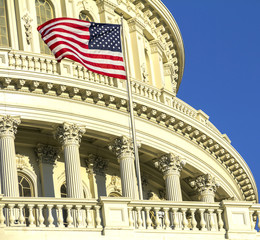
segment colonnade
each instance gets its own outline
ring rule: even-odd
[[[55,133],[55,137],[61,144],[64,152],[65,168],[67,191],[67,196],[71,198],[83,198],[83,187],[80,169],[80,160],[79,149],[82,136],[86,130],[85,126],[69,123],[64,123],[57,127]],[[5,196],[19,197],[19,192],[15,153],[14,141],[17,128],[20,123],[20,117],[0,116],[0,153],[1,175],[0,188]],[[135,160],[132,140],[125,136],[121,136],[114,139],[109,146],[109,150],[115,154],[120,165],[120,173],[121,177],[122,193],[124,197],[128,197],[132,199],[138,199],[138,192],[134,161]],[[154,164],[156,168],[162,172],[165,181],[166,193],[166,199],[172,201],[182,201],[182,196],[180,180],[180,174],[186,162],[178,156],[172,153],[162,155]],[[198,198],[204,202],[214,202],[215,193],[218,186],[214,178],[209,174],[205,174],[193,179],[189,181],[190,185],[198,194]]]

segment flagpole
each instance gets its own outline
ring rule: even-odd
[[[131,82],[129,78],[128,71],[128,65],[125,60],[125,48],[126,50],[124,38],[123,23],[123,16],[121,16],[121,25],[122,41],[123,55],[125,66],[126,75],[127,81],[127,90],[129,102],[130,123],[132,134],[135,159],[135,167],[137,179],[138,188],[139,192],[139,199],[142,200],[143,200],[142,188],[140,171],[140,167],[138,149],[136,137],[135,120],[134,122],[133,106],[132,95],[131,86]]]

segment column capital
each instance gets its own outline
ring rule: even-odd
[[[170,174],[177,174],[179,175],[183,167],[186,163],[185,161],[178,156],[172,153],[168,153],[161,156],[158,160],[154,162],[155,167],[159,169],[164,175],[164,177],[165,177]]]
[[[105,171],[107,170],[108,166],[108,161],[103,158],[103,157],[93,154],[89,154],[86,160],[85,161],[87,166],[88,172],[92,174],[94,173],[98,175],[105,176]]]
[[[120,159],[124,157],[130,157],[134,158],[133,144],[132,139],[129,138],[125,136],[121,136],[116,138],[111,142],[109,146],[109,150],[113,152],[116,156],[116,157]]]
[[[38,144],[36,148],[35,147],[35,152],[37,156],[37,160],[39,163],[43,163],[50,164],[54,165],[56,160],[60,157],[59,154],[59,148],[53,146],[41,144]]]
[[[81,141],[82,136],[85,132],[86,130],[85,126],[80,125],[71,123],[67,123],[65,121],[62,125],[58,126],[55,133],[55,137],[62,145],[66,145],[70,144],[79,145]]]
[[[14,138],[16,133],[17,133],[17,128],[20,123],[21,123],[20,116],[16,116],[4,115],[5,116],[0,116],[0,138],[5,136],[9,136]]]
[[[200,195],[210,194],[210,195],[214,194],[214,196],[216,191],[219,186],[218,182],[217,184],[215,178],[210,174],[203,174],[205,175],[201,175],[194,179],[191,179],[189,182],[190,186],[194,189],[197,190]]]

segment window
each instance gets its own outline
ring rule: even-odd
[[[35,0],[36,11],[37,19],[37,24],[40,25],[44,23],[49,20],[54,18],[54,11],[49,1],[45,0]],[[39,34],[40,42],[40,47],[41,53],[50,54],[51,54],[51,52],[48,47],[41,38]]]
[[[34,190],[32,182],[27,176],[22,173],[18,172],[18,177],[19,191],[19,195],[22,197],[33,197],[34,195]]]
[[[66,198],[67,196],[67,188],[66,183],[63,183],[60,189],[61,198]],[[85,189],[83,187],[83,197],[86,198],[87,196]]]
[[[90,15],[88,11],[84,10],[80,12],[79,17],[80,20],[85,20],[86,21],[93,22],[93,19],[91,15]]]
[[[7,23],[7,16],[6,1],[4,0],[0,0],[0,46],[7,47],[9,46],[8,32]]]

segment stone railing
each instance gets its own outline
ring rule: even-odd
[[[52,55],[47,55],[32,53],[21,51],[16,51],[9,49],[0,49],[0,57],[3,64],[0,65],[0,69],[4,69],[17,70],[27,72],[33,72],[36,76],[39,74],[44,74],[47,81],[49,75],[53,80],[53,75],[77,80],[81,80],[90,83],[94,83],[119,89],[125,91],[126,85],[123,80],[105,76],[92,72],[88,70],[80,64],[64,58],[61,63],[57,62]],[[217,129],[208,121],[208,117],[201,121],[200,115],[200,110],[198,111],[186,103],[176,97],[171,92],[167,92],[167,102],[164,96],[164,91],[141,81],[135,79],[131,79],[132,83],[132,91],[134,95],[140,96],[169,106],[173,108],[177,111],[194,119],[202,123],[209,128],[219,133]]]
[[[202,233],[208,236],[221,236],[221,239],[229,238],[242,239],[245,233],[253,239],[260,238],[258,231],[260,225],[259,221],[260,217],[260,205],[251,202],[223,201],[219,203],[189,202],[154,201],[148,200],[131,200],[127,198],[117,198],[101,197],[99,200],[89,199],[27,198],[13,198],[0,196],[0,228],[18,230],[16,229],[38,230],[58,229],[89,231],[106,235],[109,231],[124,230],[136,232],[148,235],[155,232],[176,234],[182,231],[184,235],[187,233],[195,235],[195,239],[200,239]]]
[[[3,198],[0,202],[0,227],[17,227],[54,228],[80,228],[95,229],[97,230],[102,228],[101,224],[100,205],[94,200],[61,199],[49,198]]]

